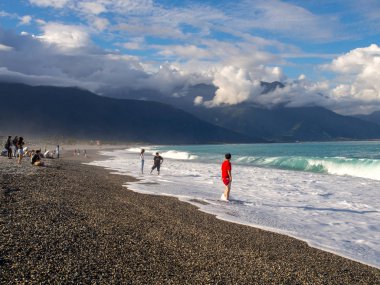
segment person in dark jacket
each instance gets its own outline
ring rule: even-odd
[[[13,154],[14,157],[17,157],[17,153],[18,147],[17,149],[18,136],[15,136],[13,140],[13,145],[14,149]]]
[[[8,136],[8,138],[4,146],[5,150],[6,149],[8,153],[8,158],[11,159],[12,159],[12,147],[11,149],[12,141],[12,137],[10,136]]]
[[[160,167],[163,162],[163,158],[160,156],[158,152],[157,152],[153,159],[154,161],[154,165],[153,165],[150,173],[151,175],[153,171],[156,167],[157,168],[158,174],[159,176],[160,172]]]

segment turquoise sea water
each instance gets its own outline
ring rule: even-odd
[[[380,180],[380,142],[376,141],[368,142],[329,142],[297,143],[275,144],[240,144],[218,145],[200,145],[178,146],[161,146],[154,148],[158,151],[163,152],[170,152],[174,158],[192,159],[205,162],[216,162],[220,160],[224,153],[230,152],[233,157],[233,162],[237,164],[291,170],[333,174],[334,175],[347,175]]]

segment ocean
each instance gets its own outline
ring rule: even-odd
[[[305,241],[311,246],[380,268],[380,142],[327,142],[321,143],[255,144],[200,145],[180,146],[135,146],[128,149],[111,151],[104,151],[100,153],[109,157],[105,160],[92,162],[91,164],[107,168],[116,173],[137,177],[139,181],[126,185],[130,189],[140,193],[171,196],[195,205],[205,212],[213,214],[221,219],[241,224],[253,226],[291,236]],[[219,201],[224,188],[220,176],[220,166],[227,151],[232,154],[232,172],[233,178],[230,202]],[[160,176],[156,172],[149,174],[155,152],[159,152],[164,159]],[[145,148],[145,173],[141,174],[139,153],[141,148]]]

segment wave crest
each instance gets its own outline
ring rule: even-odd
[[[239,157],[237,161],[244,164],[248,164],[258,166],[271,167],[283,169],[304,171],[322,173],[326,173],[336,175],[347,175],[357,177],[367,178],[376,180],[380,180],[380,160],[372,159],[362,159],[338,157],[317,158],[305,157]]]
[[[198,158],[198,156],[194,155],[191,154],[187,152],[170,150],[169,151],[163,152],[160,154],[165,158],[175,159],[182,160],[192,160]]]

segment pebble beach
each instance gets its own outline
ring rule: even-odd
[[[115,175],[102,168],[81,164],[92,160],[96,155],[96,150],[90,150],[88,157],[73,158],[68,152],[63,158],[46,160],[47,167],[33,167],[27,158],[19,166],[15,159],[0,158],[0,284],[237,284],[380,284],[380,270],[333,254],[309,247],[306,243],[287,236],[220,220],[174,198],[141,194],[128,190],[123,184],[134,179],[127,176]]]

